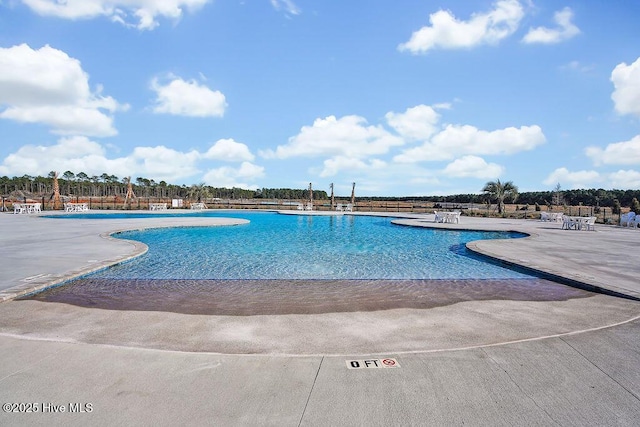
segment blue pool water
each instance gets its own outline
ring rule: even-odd
[[[116,237],[140,241],[148,245],[149,250],[147,254],[133,261],[97,273],[96,277],[118,279],[129,278],[162,279],[399,279],[520,278],[530,276],[483,261],[467,251],[464,243],[480,239],[513,238],[523,235],[506,232],[481,232],[426,229],[394,225],[389,218],[378,217],[281,215],[273,213],[225,213],[220,215],[250,219],[250,224],[228,227],[153,229],[118,233]]]
[[[150,248],[146,255],[24,298],[111,310],[166,311],[189,314],[237,316],[328,313],[398,309],[426,309],[467,301],[494,300],[553,301],[589,297],[590,293],[490,263],[466,250],[465,243],[473,240],[524,237],[519,233],[440,230],[393,225],[390,218],[377,217],[280,215],[273,213],[208,212],[187,215],[232,217],[248,219],[250,224],[235,226],[158,229],[118,233],[117,237],[145,242]],[[131,214],[62,215],[56,218],[123,218]],[[182,214],[133,214],[141,217],[186,215]]]

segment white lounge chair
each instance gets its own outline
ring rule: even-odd
[[[345,212],[352,212],[353,210],[353,204],[349,203],[348,203],[344,209]]]
[[[448,213],[447,218],[446,218],[449,223],[454,223],[458,224],[460,221],[461,212],[459,211],[456,211]]]
[[[336,206],[336,211],[341,212],[343,211],[343,205],[340,203],[339,202]]]
[[[153,211],[160,210],[166,210],[167,208],[167,203],[153,203],[149,204],[149,210]]]
[[[191,205],[191,209],[194,210],[203,210],[207,209],[207,207],[205,203],[192,203]]]
[[[436,211],[434,211],[435,218],[435,222],[437,223],[441,223],[444,222],[444,216],[443,214]]]
[[[540,217],[540,221],[546,222],[551,220],[550,214],[547,212],[541,212]]]
[[[25,208],[22,204],[18,203],[14,203],[13,206],[14,210],[14,214],[19,214],[26,213],[26,209]]]
[[[626,214],[620,216],[620,225],[630,227],[631,223],[635,221],[636,217],[636,213],[632,211],[631,211]]]
[[[308,211],[312,211],[313,209],[313,204],[310,202],[308,202],[305,206],[305,210]]]
[[[588,217],[584,218],[580,218],[578,226],[580,230],[582,230],[595,231],[595,227],[596,217]]]

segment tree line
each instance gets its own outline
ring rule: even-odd
[[[621,206],[630,207],[634,198],[640,200],[640,190],[621,190],[617,189],[607,190],[601,189],[583,189],[538,191],[517,193],[517,199],[508,201],[519,205],[542,206],[577,206],[581,205],[588,206],[613,207],[618,202]],[[458,194],[443,196],[399,197],[372,197],[371,200],[408,201],[412,200],[439,203],[462,203],[485,204],[492,200],[490,194]]]
[[[217,198],[222,199],[252,199],[256,198],[273,199],[308,199],[310,195],[308,189],[273,188],[264,188],[256,190],[245,189],[234,187],[230,188],[209,186],[203,183],[191,185],[177,185],[142,177],[131,178],[132,188],[136,197],[197,199]],[[120,178],[106,173],[90,176],[84,172],[76,173],[67,171],[58,176],[58,182],[60,194],[74,197],[125,197],[127,192],[129,177]],[[4,176],[0,177],[0,193],[6,198],[13,197],[22,197],[24,193],[40,197],[50,197],[53,193],[55,172],[50,172],[47,177],[26,175],[19,177],[12,177]],[[327,192],[322,190],[313,190],[313,199],[328,199]]]
[[[130,182],[137,197],[198,199],[203,198],[238,199],[259,199],[302,200],[310,197],[308,189],[276,188],[261,188],[256,190],[208,186],[202,183],[188,186],[171,184],[164,181],[156,181],[142,177],[137,177]],[[640,200],[640,190],[598,189],[583,189],[563,190],[558,185],[554,190],[517,193],[517,199],[508,202],[524,205],[557,206],[565,205],[576,206],[580,205],[589,206],[614,207],[617,203],[624,207],[630,207],[634,198]],[[126,197],[128,179],[105,173],[91,176],[82,172],[65,171],[58,179],[61,194],[76,197]],[[54,171],[45,177],[24,175],[20,177],[0,177],[0,193],[7,198],[21,192],[42,196],[49,196],[53,194]],[[486,204],[492,201],[490,191],[476,194],[457,194],[445,196],[399,197],[388,196],[366,197],[356,197],[357,200],[371,200],[433,202]],[[329,197],[326,191],[313,189],[313,199],[325,200]]]

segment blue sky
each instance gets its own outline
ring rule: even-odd
[[[0,0],[0,176],[46,175],[51,171],[140,177],[177,184],[251,188],[306,188],[311,181],[316,189],[328,190],[332,182],[338,195],[350,195],[352,181],[359,196],[407,196],[478,193],[488,180],[513,181],[523,191],[552,190],[558,183],[564,188],[640,188],[640,4],[635,0],[604,1],[512,0],[391,1],[219,0]]]

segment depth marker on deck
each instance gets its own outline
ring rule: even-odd
[[[348,369],[363,369],[371,368],[375,369],[380,368],[399,368],[400,366],[395,358],[384,358],[382,359],[366,359],[350,360],[346,360],[346,364]]]

